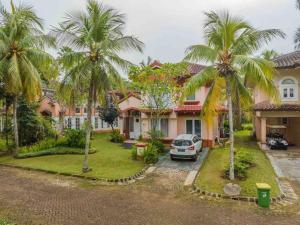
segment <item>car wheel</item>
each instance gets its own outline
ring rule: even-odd
[[[171,154],[170,158],[173,162],[174,158]]]
[[[197,156],[196,154],[192,159],[192,161],[196,162],[198,157]]]

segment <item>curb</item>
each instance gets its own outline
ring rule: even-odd
[[[68,173],[62,172],[58,172],[40,169],[31,168],[29,167],[25,167],[13,165],[4,164],[0,164],[0,166],[4,167],[20,169],[30,171],[43,172],[43,173],[60,175],[65,176],[72,177],[89,180],[102,182],[104,184],[126,185],[130,184],[138,180],[142,179],[142,177],[150,165],[145,166],[142,170],[131,176],[122,178],[112,179],[106,178],[102,178],[87,176],[82,175],[78,174],[79,175]]]
[[[223,194],[210,192],[203,190],[195,186],[193,186],[191,193],[196,193],[205,196],[217,198],[229,199],[234,200],[248,202],[256,203],[258,202],[258,198],[256,197],[238,196],[231,196]],[[271,198],[271,203],[277,203],[285,199],[286,197],[286,195],[282,193],[280,196]]]

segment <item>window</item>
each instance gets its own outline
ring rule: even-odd
[[[293,78],[284,78],[280,83],[280,88],[281,96],[282,100],[297,100],[298,98],[298,82]]]
[[[201,121],[199,120],[186,120],[186,132],[187,134],[191,134],[198,135],[200,138],[201,136]]]
[[[67,123],[68,128],[71,129],[72,127],[72,119],[70,118],[68,118]]]
[[[80,118],[76,118],[75,123],[76,129],[79,130],[80,128]]]
[[[95,117],[95,129],[98,129],[99,125],[98,124],[98,117]]]
[[[152,119],[151,122],[151,126],[152,130],[161,131],[164,136],[167,137],[169,134],[169,122],[167,118],[160,118],[158,119]]]
[[[189,96],[187,96],[186,99],[188,101],[195,101],[195,94]]]
[[[80,113],[80,109],[81,108],[77,107],[76,106],[75,113]]]

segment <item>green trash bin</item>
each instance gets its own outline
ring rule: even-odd
[[[270,196],[271,186],[265,183],[258,183],[256,184],[258,196],[258,205],[261,207],[265,208],[269,208],[270,204]]]

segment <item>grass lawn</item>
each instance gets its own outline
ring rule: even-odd
[[[13,224],[6,221],[7,220],[0,219],[0,225],[13,225]]]
[[[257,182],[262,182],[267,183],[272,186],[271,195],[274,196],[278,196],[280,193],[280,191],[275,178],[276,177],[272,167],[269,161],[263,152],[257,146],[256,142],[250,140],[250,131],[241,131],[236,133],[235,143],[235,147],[236,151],[245,151],[250,153],[253,155],[256,166],[248,170],[248,178],[243,181],[234,181],[241,186],[241,196],[257,196],[256,185]],[[208,157],[205,161],[203,166],[200,171],[198,178],[197,176],[196,185],[200,188],[206,190],[210,192],[223,193],[223,188],[225,184],[231,182],[222,178],[223,171],[229,161],[229,147],[225,148],[217,148],[210,150]]]
[[[112,143],[108,140],[109,138],[109,134],[95,134],[92,141],[92,145],[97,151],[97,153],[89,155],[89,164],[93,171],[85,174],[86,176],[90,176],[102,178],[108,178],[113,179],[127,177],[133,175],[137,172],[141,170],[144,166],[143,162],[139,161],[135,161],[131,159],[131,150],[126,150],[119,144]],[[82,163],[83,159],[83,155],[54,155],[50,156],[45,156],[33,158],[21,159],[15,159],[11,157],[0,157],[0,163],[11,164],[20,166],[24,166],[33,168],[42,169],[58,172],[63,172],[75,174],[81,174]]]

